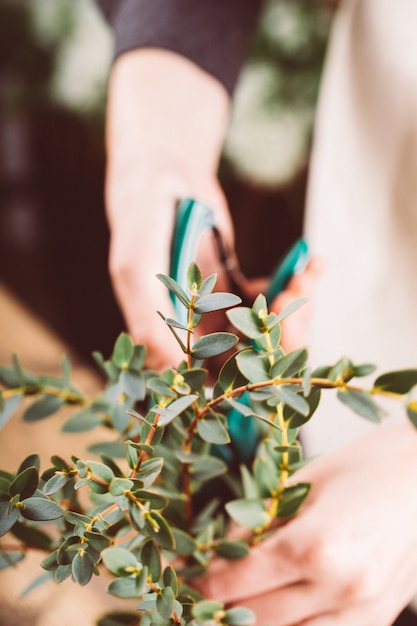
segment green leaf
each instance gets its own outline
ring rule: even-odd
[[[169,587],[165,587],[158,595],[156,601],[156,605],[158,613],[165,619],[169,619],[171,617],[174,610],[174,595],[172,589]]]
[[[286,518],[294,516],[298,511],[306,499],[311,489],[311,484],[306,482],[301,482],[285,488],[281,495],[281,498],[278,506],[277,517],[282,518]]]
[[[303,305],[307,302],[307,298],[302,298],[294,301],[284,308],[277,317],[275,321],[280,322],[286,318],[291,315]]]
[[[51,461],[53,465],[57,470],[64,471],[68,471],[71,469],[67,462],[59,456],[58,455],[54,455],[51,457]]]
[[[233,501],[228,502],[225,506],[226,509],[231,518],[239,524],[255,530],[264,526],[269,520],[269,516],[264,503],[262,500],[254,499],[238,499]]]
[[[103,357],[100,352],[93,352],[92,355],[97,364],[100,368],[106,377],[109,382],[113,384],[116,383],[119,377],[120,369],[110,360],[105,361]]]
[[[77,553],[72,561],[72,575],[75,581],[82,586],[85,586],[90,580],[93,574],[94,568],[94,564],[91,558],[87,552],[84,550]]]
[[[202,387],[206,380],[208,375],[208,370],[201,368],[196,368],[194,369],[188,370],[181,372],[181,373],[184,378],[185,383],[189,386],[192,392],[194,392],[198,390]]]
[[[223,353],[235,346],[238,341],[238,337],[233,334],[225,332],[219,332],[215,333],[211,333],[196,340],[191,351],[194,358],[199,359],[203,359],[213,357]]]
[[[91,517],[84,515],[71,511],[67,511],[64,516],[66,521],[75,526],[82,524],[83,526],[91,524]]]
[[[259,495],[263,498],[268,498],[276,492],[278,480],[277,469],[273,467],[263,458],[257,457],[254,463],[254,474]]]
[[[222,390],[225,391],[231,390],[246,384],[247,380],[243,375],[239,369],[237,363],[236,356],[234,353],[224,364],[221,369],[219,374],[218,381]]]
[[[237,540],[233,541],[229,540],[220,540],[215,546],[214,550],[216,555],[223,558],[233,560],[242,558],[248,555],[250,551],[248,545],[242,540]]]
[[[9,510],[9,501],[0,502],[0,537],[6,534],[10,530],[17,520],[19,516],[19,508],[14,508]]]
[[[23,382],[20,375],[15,371],[13,367],[5,366],[0,366],[0,383],[6,387],[11,389],[16,388],[21,386]]]
[[[190,407],[197,398],[195,394],[181,397],[173,402],[166,408],[154,407],[152,411],[159,414],[160,416],[157,424],[161,427],[165,426],[189,407]]]
[[[192,614],[197,620],[206,621],[214,621],[216,614],[223,611],[224,607],[222,603],[209,600],[204,600],[195,604],[192,609]]]
[[[125,478],[114,477],[110,482],[109,491],[112,495],[116,496],[123,495],[125,491],[130,491],[134,484],[132,480]]]
[[[195,261],[190,263],[187,273],[187,284],[190,290],[190,291],[194,292],[198,291],[201,287],[202,283],[202,277],[201,270]]]
[[[405,394],[409,392],[417,383],[417,369],[406,369],[402,370],[394,371],[383,374],[376,379],[374,383],[374,388],[394,393]]]
[[[33,496],[22,501],[23,506],[20,510],[21,515],[26,519],[34,521],[52,521],[63,517],[64,511],[59,505],[45,498]]]
[[[241,302],[241,298],[231,293],[217,292],[202,297],[198,299],[194,308],[194,311],[199,314],[204,314],[210,312],[229,308],[235,306]]]
[[[288,406],[301,415],[306,416],[309,414],[310,410],[309,404],[303,396],[292,391],[290,387],[286,385],[279,386],[274,386],[274,393],[284,404]]]
[[[192,478],[198,481],[207,481],[217,476],[224,474],[227,470],[227,465],[221,460],[215,457],[207,455],[201,455],[195,462],[191,463],[189,471]]]
[[[102,463],[90,460],[84,462],[88,467],[93,476],[93,480],[96,477],[105,482],[110,484],[114,477],[113,471],[106,465]]]
[[[367,376],[374,372],[376,368],[377,367],[373,364],[367,363],[366,363],[358,365],[354,365],[353,370],[353,375],[356,377],[362,377]]]
[[[199,419],[197,423],[197,431],[200,437],[206,442],[221,445],[226,444],[230,442],[230,437],[227,429],[224,424],[222,419],[215,414],[210,414],[205,417]]]
[[[62,582],[71,576],[72,572],[72,564],[67,564],[69,565],[60,565],[56,568],[55,573],[55,580],[58,584]]]
[[[3,405],[0,408],[0,428],[4,427],[5,425],[18,409],[24,397],[24,394],[16,394],[7,399],[3,401]]]
[[[309,396],[305,398],[309,407],[309,410],[307,415],[298,412],[290,408],[288,405],[284,407],[284,417],[290,429],[295,429],[300,427],[304,425],[313,415],[318,407],[321,397],[321,389],[317,387],[314,387]]]
[[[7,551],[0,551],[0,570],[6,569],[10,567],[14,566],[25,558],[25,552],[18,550],[9,550]]]
[[[149,572],[152,582],[158,582],[160,577],[162,569],[160,551],[156,544],[154,540],[150,539],[143,544],[141,551],[141,562],[148,568]]]
[[[18,522],[13,527],[12,532],[14,536],[22,541],[25,545],[43,550],[50,550],[52,539],[44,532],[34,526]]]
[[[184,531],[180,529],[172,527],[172,531],[174,536],[176,546],[175,550],[176,554],[187,556],[191,555],[195,552],[196,548],[196,543],[193,537]]]
[[[58,550],[56,550],[45,557],[40,564],[42,568],[48,571],[54,571],[56,570],[58,566],[58,562],[57,558],[58,554]]]
[[[328,373],[328,377],[332,382],[349,381],[353,376],[353,364],[351,360],[343,356],[333,367],[331,367]]]
[[[36,454],[31,454],[29,455],[20,463],[19,468],[17,474],[19,474],[29,467],[35,467],[38,471],[39,473],[40,465],[40,459],[39,455],[35,453]]]
[[[135,344],[134,347],[134,351],[133,356],[130,362],[129,369],[132,371],[140,372],[143,368],[145,362],[146,356],[146,347],[141,344]]]
[[[39,479],[39,475],[38,470],[34,467],[27,467],[23,472],[19,474],[11,484],[9,488],[11,497],[20,494],[20,499],[21,501],[33,495],[38,487]]]
[[[165,519],[157,511],[150,511],[149,515],[152,520],[152,524],[147,518],[145,526],[148,532],[148,536],[152,537],[160,547],[169,550],[175,550],[175,540],[171,528]]]
[[[111,612],[99,619],[96,626],[140,626],[141,622],[140,618],[137,614],[126,612]]]
[[[406,407],[407,411],[407,415],[410,420],[415,427],[417,427],[417,401],[409,401]]]
[[[378,422],[386,415],[385,411],[376,404],[369,392],[344,389],[338,389],[337,396],[339,400],[350,408],[356,413],[373,422]]]
[[[62,428],[62,432],[84,432],[89,431],[93,429],[99,425],[103,424],[103,418],[99,414],[88,409],[79,412],[75,414],[70,418],[66,421]]]
[[[245,396],[241,396],[245,401],[239,401],[232,398],[227,398],[226,400],[231,407],[240,414],[245,417],[250,417],[254,415],[254,411],[251,407],[246,404],[246,400]]]
[[[156,493],[142,489],[134,489],[133,492],[134,496],[143,502],[149,502],[151,509],[162,509],[166,507],[168,503],[167,498]]]
[[[208,276],[208,277],[204,279],[200,288],[199,289],[199,295],[202,296],[207,295],[212,292],[217,281],[217,274],[212,274]]]
[[[134,572],[142,570],[142,566],[138,561],[134,555],[128,549],[116,547],[111,547],[104,550],[102,554],[103,561],[107,569],[112,573],[119,577],[125,577],[129,576]]]
[[[247,466],[242,464],[240,468],[242,486],[245,499],[251,499],[249,500],[257,499],[259,495],[256,484],[254,478],[247,467]]]
[[[108,586],[107,591],[113,595],[122,598],[140,598],[146,589],[146,571],[144,568],[138,576],[126,577],[119,577],[112,581]]]
[[[158,477],[162,470],[164,464],[164,460],[161,456],[146,460],[142,463],[137,478],[142,481],[145,489],[149,489],[153,484]]]
[[[53,575],[49,572],[44,572],[38,576],[34,579],[20,592],[19,597],[24,598],[30,594],[36,589],[44,584],[53,580]]]
[[[168,566],[164,569],[163,576],[163,582],[165,587],[170,587],[173,592],[175,598],[178,593],[178,582],[177,577],[175,571],[172,566]]]
[[[271,346],[275,354],[281,355],[280,343],[281,337],[281,328],[279,324],[271,328],[269,332],[264,334],[260,337],[255,340],[255,344],[262,350],[265,352],[269,352]],[[268,338],[268,344],[267,341],[267,336]]]
[[[251,349],[241,351],[236,357],[237,364],[242,374],[252,383],[259,383],[270,379],[269,371],[270,367],[269,360],[265,357],[260,355]]]
[[[88,541],[88,545],[100,552],[105,549],[109,546],[110,540],[105,536],[98,532],[93,530],[94,531],[87,531],[83,534]]]
[[[251,339],[259,339],[264,335],[264,331],[260,323],[260,319],[253,310],[247,307],[237,307],[227,311],[227,316],[230,322],[242,333],[247,337]]]
[[[302,348],[288,354],[277,361],[271,369],[271,377],[274,378],[276,377],[289,378],[300,372],[304,367],[308,357],[307,351],[303,348]]]
[[[311,392],[311,380],[312,372],[311,368],[305,367],[307,368],[303,369],[301,373],[303,389],[304,396],[306,397],[310,396]]]
[[[125,370],[121,372],[120,378],[120,382],[122,390],[128,397],[138,401],[145,399],[146,391],[145,381],[143,375],[133,371]]]
[[[189,308],[190,301],[187,295],[180,285],[174,280],[170,277],[163,274],[157,274],[157,278],[175,295],[186,308]]]
[[[125,333],[121,333],[116,341],[111,359],[114,364],[118,367],[122,369],[127,369],[134,355],[134,346],[132,341],[129,335]]]
[[[57,412],[65,404],[65,400],[59,396],[45,395],[38,399],[26,409],[23,415],[23,420],[27,422],[32,422],[41,420]]]
[[[100,455],[100,454],[107,455],[118,458],[125,458],[125,448],[124,444],[119,441],[110,441],[108,442],[102,442],[95,444],[89,445],[87,449],[90,452]]]
[[[237,607],[227,610],[223,618],[222,623],[231,626],[253,626],[256,621],[256,617],[253,611],[244,607]]]
[[[158,377],[151,377],[147,382],[147,387],[152,391],[163,396],[168,397],[175,397],[175,392],[171,388],[167,382],[162,379]]]

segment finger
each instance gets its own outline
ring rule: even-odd
[[[334,604],[334,599],[324,595],[318,587],[309,582],[303,582],[243,600],[244,606],[254,611],[257,616],[257,623],[262,624],[272,624],[275,626],[287,626],[302,623],[324,613],[327,613]]]
[[[284,291],[277,295],[277,297],[273,300],[271,308],[273,310],[279,312],[293,300],[303,297],[310,299],[313,295],[319,278],[323,270],[323,262],[318,258],[313,258],[308,264],[304,271],[296,274],[292,277]]]
[[[208,576],[198,582],[198,587],[207,596],[227,603],[244,601],[250,597],[270,592],[277,588],[290,585],[300,581],[298,567],[296,563],[281,557],[276,545],[279,530],[275,535],[265,541],[260,545],[253,548],[249,556],[237,561],[228,561],[221,559],[215,559],[210,566]]]

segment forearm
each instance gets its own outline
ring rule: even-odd
[[[180,179],[195,180],[215,176],[229,115],[230,103],[226,90],[217,80],[188,60],[174,53],[161,50],[139,49],[121,56],[115,63],[110,80],[109,91],[107,135],[109,180],[122,175],[126,182],[131,176],[148,178],[156,169],[162,174],[166,172],[166,184],[172,186],[172,193],[190,193],[187,189],[182,189]],[[112,202],[110,201],[110,220]]]

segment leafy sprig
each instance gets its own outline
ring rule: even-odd
[[[24,403],[23,419],[34,423],[69,405],[76,410],[62,425],[63,432],[81,432],[101,427],[114,432],[114,440],[90,445],[88,458],[51,456],[51,466],[41,471],[37,453],[24,459],[15,473],[0,470],[0,569],[21,562],[30,548],[46,552],[42,565],[48,578],[60,583],[69,577],[84,587],[103,565],[114,577],[107,590],[120,598],[136,598],[138,613],[122,612],[101,617],[99,624],[185,625],[204,626],[209,624],[252,625],[256,617],[244,607],[227,610],[222,603],[202,598],[192,586],[193,579],[204,574],[213,558],[239,559],[247,557],[251,547],[273,531],[277,521],[295,516],[309,495],[311,484],[294,480],[297,470],[306,463],[298,437],[300,428],[315,414],[323,391],[334,388],[340,401],[368,420],[379,422],[385,414],[376,401],[377,396],[393,396],[403,401],[408,418],[417,426],[417,405],[411,394],[417,382],[417,370],[402,370],[379,375],[371,386],[365,389],[354,380],[372,374],[375,367],[341,358],[336,364],[310,370],[305,347],[286,354],[281,345],[281,321],[303,303],[297,301],[278,315],[268,311],[265,298],[260,294],[251,307],[239,306],[241,300],[233,294],[214,292],[215,275],[204,279],[196,263],[190,265],[186,290],[167,276],[158,276],[187,310],[187,325],[161,315],[184,353],[184,361],[160,374],[145,369],[146,347],[134,344],[127,334],[121,333],[108,360],[96,352],[93,356],[107,383],[99,396],[90,399],[72,385],[70,360],[64,357],[61,377],[38,375],[24,370],[15,356],[10,367],[0,366],[0,424],[4,425]],[[204,315],[225,309],[238,334],[219,332],[197,337],[195,331]],[[209,389],[205,360],[227,353],[213,389]],[[230,519],[248,529],[243,540],[228,539],[227,530]],[[88,491],[88,505],[78,497],[81,490]]]

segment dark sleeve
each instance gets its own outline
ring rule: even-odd
[[[102,10],[112,27],[115,37],[115,57],[126,51],[140,47],[162,48],[174,51],[190,59],[221,81],[229,92],[233,91],[239,71],[245,57],[250,39],[256,27],[263,0],[97,0]]]

